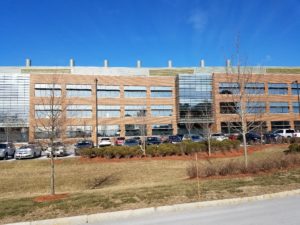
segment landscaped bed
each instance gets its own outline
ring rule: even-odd
[[[48,198],[49,190],[50,165],[48,160],[33,160],[6,162],[0,164],[1,175],[0,180],[0,223],[42,219],[83,214],[95,213],[179,203],[248,196],[300,188],[300,169],[296,167],[288,167],[277,170],[272,170],[264,173],[248,174],[244,176],[237,175],[223,176],[219,180],[220,176],[206,178],[190,179],[187,173],[187,168],[195,162],[195,155],[174,156],[146,158],[116,159],[94,158],[75,158],[56,161],[56,187],[57,193],[62,194],[57,200]],[[261,146],[254,146],[255,151],[250,151],[249,161],[263,160],[272,156],[280,157],[285,155],[284,151],[288,149],[288,145],[269,145]],[[214,153],[215,158],[199,157],[197,162],[200,166],[227,163],[233,160],[237,162],[244,162],[241,155],[230,156],[230,152],[235,153],[243,153],[232,149],[231,151]]]

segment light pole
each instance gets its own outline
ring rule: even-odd
[[[95,95],[96,111],[96,125],[95,123],[96,127],[96,145],[97,149],[99,147],[98,138],[98,99],[97,92],[98,80],[99,79],[95,78],[95,93],[96,91]]]
[[[296,80],[297,81],[293,81],[292,84],[296,84],[297,91],[298,103],[298,113],[300,116],[300,103],[299,90],[298,81]]]

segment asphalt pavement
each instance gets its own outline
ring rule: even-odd
[[[137,217],[133,217],[119,220],[102,221],[101,223],[87,223],[90,225],[162,225],[300,225],[300,197],[298,194],[297,196],[293,196],[282,198],[255,201],[234,205],[230,205],[219,207],[200,208],[174,212],[161,213],[161,212]]]

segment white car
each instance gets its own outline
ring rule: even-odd
[[[111,140],[109,139],[111,138],[101,138],[99,145],[99,147],[111,146],[112,144]]]
[[[17,149],[15,153],[15,159],[32,158],[40,157],[42,152],[41,147],[37,145],[30,144],[28,145],[24,145]]]
[[[65,156],[66,154],[66,148],[63,143],[59,142],[54,142],[53,144],[54,152],[53,150],[52,152],[52,148],[50,145],[45,152],[46,152],[47,157],[50,157],[52,153],[53,152],[53,156]]]
[[[217,140],[218,141],[222,141],[228,139],[228,137],[227,137],[222,133],[213,133],[215,134],[211,134],[211,139]]]

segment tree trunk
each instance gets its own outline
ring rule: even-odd
[[[55,195],[55,170],[54,163],[53,148],[52,146],[51,153],[51,183],[50,181],[51,187],[50,187],[51,189],[51,195]]]
[[[244,156],[245,168],[248,168],[248,160],[247,145],[246,138],[246,134],[243,130],[242,134],[243,138],[243,142]]]

